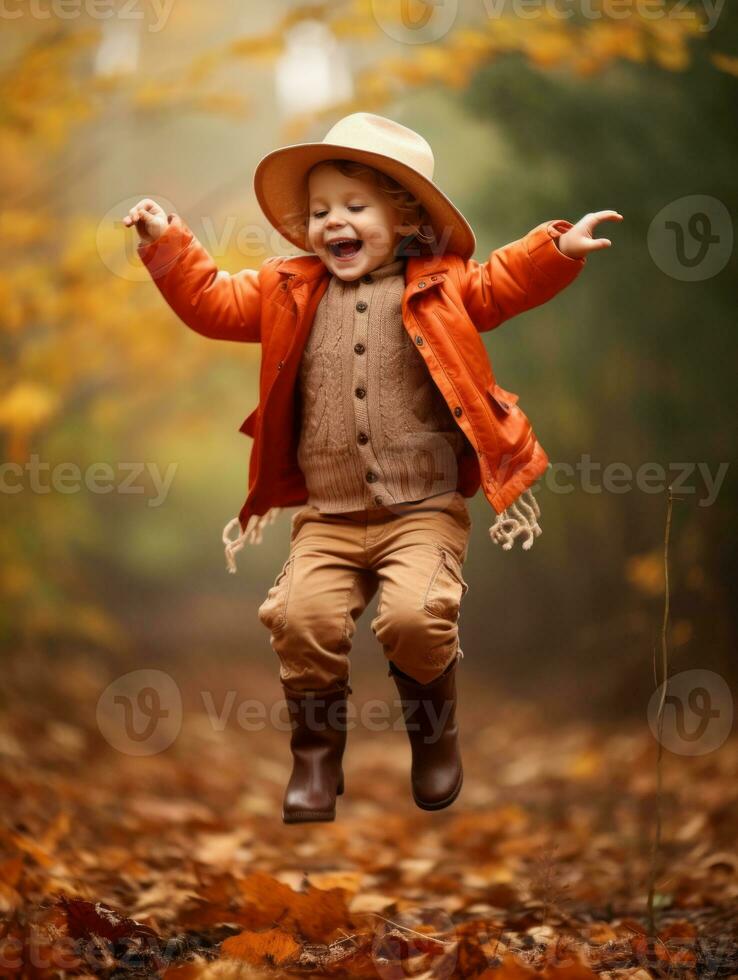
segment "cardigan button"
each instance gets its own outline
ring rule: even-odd
[[[355,394],[358,398],[362,399],[365,397],[366,393],[365,389],[362,387],[357,387],[355,390]]]
[[[366,444],[369,440],[369,438],[364,432],[360,432],[357,437],[358,443],[362,445]]]
[[[361,282],[364,283],[369,284],[373,282],[373,278],[370,274],[366,274],[361,277]]]
[[[365,312],[368,308],[368,304],[364,301],[359,301],[356,305],[356,310],[359,312]]]
[[[371,483],[375,482],[378,478],[376,474],[372,471],[368,471],[366,474],[366,482]]]
[[[381,505],[383,501],[383,497],[381,495],[377,495],[374,497],[374,501],[376,505]]]
[[[454,408],[454,412],[455,416],[460,417],[462,414],[462,409],[459,405]]]
[[[364,344],[360,343],[356,343],[354,346],[354,351],[358,354],[363,354],[365,350]]]

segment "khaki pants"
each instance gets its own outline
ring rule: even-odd
[[[289,556],[258,612],[259,619],[270,631],[270,644],[281,660],[280,680],[300,691],[325,689],[349,679],[349,655],[358,619],[381,585],[378,609],[370,628],[383,646],[385,657],[420,683],[428,683],[441,673],[460,651],[457,625],[461,601],[468,588],[461,572],[467,554],[471,523],[465,498],[455,491],[403,505],[325,515],[309,505],[293,514]]]

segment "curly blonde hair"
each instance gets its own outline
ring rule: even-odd
[[[419,230],[406,241],[403,247],[403,254],[419,255],[432,253],[436,238],[429,214],[418,199],[400,183],[385,173],[365,163],[342,159],[330,159],[315,165],[331,164],[345,176],[369,181],[385,196],[398,212],[402,224],[415,224]],[[309,220],[309,214],[306,206],[303,218],[305,229]]]

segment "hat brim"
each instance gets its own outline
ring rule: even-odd
[[[254,189],[259,204],[270,223],[290,242],[306,252],[312,252],[300,221],[304,220],[308,189],[307,174],[314,165],[330,159],[343,159],[367,163],[398,181],[420,201],[428,214],[441,252],[452,252],[468,260],[476,249],[476,241],[472,228],[461,213],[434,183],[412,168],[386,155],[336,144],[320,142],[296,144],[274,150],[261,159],[254,173]]]

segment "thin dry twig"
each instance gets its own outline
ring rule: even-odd
[[[443,945],[452,945],[456,940],[443,940],[435,938],[433,934],[429,933],[421,933],[388,919],[376,912],[364,912],[358,914],[370,915],[374,915],[386,922],[397,928],[425,939],[429,939]]]
[[[655,649],[653,662],[655,681],[662,685],[657,715],[656,802],[655,832],[651,850],[648,899],[647,903],[650,935],[656,935],[655,909],[654,905],[658,859],[661,845],[662,817],[662,790],[663,724],[668,675],[668,652],[667,635],[669,616],[670,594],[668,553],[673,501],[672,486],[667,489],[667,509],[665,529],[663,558],[664,564],[664,608],[661,632],[661,677],[660,681],[657,672],[657,662]]]

